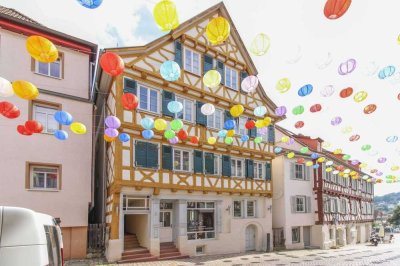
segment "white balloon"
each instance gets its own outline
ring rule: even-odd
[[[365,75],[369,76],[373,76],[378,70],[379,69],[379,65],[378,65],[374,62],[370,62],[364,69],[364,71]]]
[[[301,58],[302,56],[302,49],[300,45],[299,46],[298,44],[297,49],[295,56],[293,53],[292,56],[290,58],[286,59],[286,63],[290,64],[294,64],[298,62]]]
[[[257,77],[250,75],[252,76],[248,76],[242,81],[241,86],[241,87],[244,92],[251,93],[255,91],[257,89],[258,85],[259,82]]]
[[[330,52],[328,52],[327,57],[322,59],[317,62],[316,63],[317,68],[321,70],[325,69],[327,67],[332,63],[333,59]]]
[[[333,95],[333,94],[335,91],[334,87],[332,86],[334,85],[328,85],[326,86],[320,90],[320,92],[321,96],[325,97],[329,97],[329,96]]]
[[[267,108],[264,106],[259,106],[255,108],[253,112],[255,116],[262,117],[267,113]]]
[[[209,103],[208,103],[201,105],[201,113],[207,116],[210,115],[211,115],[215,112],[215,108],[213,104]]]
[[[1,77],[0,78],[0,97],[10,97],[14,95],[14,92],[11,83],[7,80]]]

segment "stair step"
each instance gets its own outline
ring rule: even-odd
[[[133,259],[121,260],[120,260],[117,262],[118,264],[127,263],[141,262],[154,261],[155,261],[159,259],[155,256],[151,256],[153,257],[141,258]]]
[[[172,252],[160,254],[160,258],[173,257],[177,256],[181,256],[181,253],[178,251],[174,252]]]
[[[159,260],[170,260],[181,259],[185,259],[190,257],[186,255],[181,255],[179,256],[163,257],[161,258],[160,256]]]
[[[161,254],[166,253],[175,252],[179,252],[179,250],[177,248],[173,247],[165,249],[160,249],[160,252]]]
[[[148,252],[146,253],[140,254],[126,255],[122,255],[121,261],[122,260],[127,260],[131,259],[144,258],[152,257],[152,255]]]
[[[149,249],[139,247],[138,248],[126,249],[122,254],[122,256],[127,255],[142,254],[150,252],[147,250]]]
[[[176,245],[172,242],[164,242],[159,244],[161,245],[159,246],[167,246],[171,245],[175,246]]]

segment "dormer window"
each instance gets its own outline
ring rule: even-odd
[[[200,66],[201,64],[200,57],[201,59],[200,54],[192,50],[185,47],[184,50],[184,69],[187,71],[197,75],[200,75]]]
[[[225,86],[226,86],[232,89],[237,90],[238,90],[238,72],[234,69],[227,66],[225,66]]]

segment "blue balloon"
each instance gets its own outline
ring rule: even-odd
[[[379,71],[378,76],[380,79],[384,79],[391,76],[395,73],[395,69],[396,70],[394,66],[390,65],[385,67]]]
[[[318,169],[320,167],[319,164],[317,164],[313,165],[313,167],[314,169]]]
[[[66,131],[62,130],[55,130],[54,134],[53,132],[54,137],[58,139],[59,140],[67,140],[68,138],[68,133]]]
[[[69,126],[68,125],[72,124],[73,120],[73,119],[72,115],[67,112],[63,111],[57,111],[54,115],[55,120],[60,124]]]
[[[316,159],[320,157],[319,156],[317,153],[312,153],[311,156],[312,159]]]
[[[242,135],[241,137],[241,141],[244,142],[248,141],[249,140],[249,136],[247,135]]]
[[[163,78],[168,81],[175,81],[179,79],[181,72],[181,70],[179,64],[174,61],[166,61],[161,65],[160,69],[160,73]]]
[[[130,140],[130,136],[129,135],[125,133],[121,133],[119,136],[119,140],[122,142],[126,142]]]
[[[306,84],[308,85],[305,85],[298,90],[298,95],[302,97],[306,96],[312,93],[313,89],[313,86],[310,84]]]
[[[225,121],[224,125],[224,129],[229,130],[231,130],[235,128],[236,127],[236,123],[235,120],[231,120],[233,119]]]
[[[151,130],[145,129],[147,130],[143,130],[142,133],[143,138],[148,139],[152,139],[154,135],[154,132]]]
[[[222,138],[226,137],[227,133],[228,133],[227,130],[220,130],[218,133],[218,137]]]
[[[77,0],[81,5],[85,7],[90,9],[94,9],[100,6],[101,5],[103,0]]]
[[[275,153],[280,153],[282,150],[282,148],[280,147],[275,147],[274,150]]]
[[[183,109],[183,104],[177,101],[170,101],[167,105],[168,110],[172,113],[178,113],[182,111]]]
[[[142,127],[148,130],[149,130],[153,129],[154,125],[154,120],[151,118],[146,117],[142,119],[141,122]]]

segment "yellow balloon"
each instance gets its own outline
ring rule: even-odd
[[[328,142],[325,142],[325,140],[322,144],[322,147],[324,148],[328,148],[332,145]]]
[[[167,122],[163,119],[159,118],[155,120],[154,123],[154,128],[157,130],[162,131],[166,129],[167,127]]]
[[[281,140],[283,143],[287,143],[289,141],[289,137],[285,136],[284,135],[281,139]]]
[[[111,142],[115,140],[117,138],[115,137],[110,137],[105,134],[103,136],[105,141],[107,142]]]
[[[231,107],[230,112],[230,114],[234,117],[238,117],[244,112],[244,108],[243,105],[238,104],[240,105],[235,105]]]
[[[338,175],[342,177],[344,177],[345,173],[344,175],[344,172],[339,172],[339,174]]]
[[[335,149],[333,153],[336,155],[341,154],[342,154],[343,150],[342,152],[342,149]]]
[[[317,162],[321,163],[325,161],[326,158],[324,157],[319,157],[317,160]]]
[[[306,166],[312,166],[313,164],[313,162],[311,161],[307,161],[306,164]]]
[[[357,173],[356,171],[351,171],[350,174],[350,176],[354,176],[358,174]]]
[[[270,39],[267,35],[263,33],[259,33],[254,39],[251,44],[250,48],[250,52],[257,56],[261,56],[267,53],[270,47]]]
[[[287,158],[291,159],[292,158],[296,155],[295,154],[294,152],[291,152],[287,154]]]
[[[269,126],[271,124],[272,120],[270,117],[266,117],[263,119],[264,123],[264,127]]]
[[[331,167],[329,167],[324,170],[327,172],[332,172],[333,170],[333,168]]]
[[[12,82],[12,87],[15,94],[19,97],[26,100],[32,100],[37,98],[39,94],[39,92],[36,86],[31,83],[27,81],[19,80]]]
[[[358,103],[363,101],[367,98],[368,94],[366,91],[359,91],[361,92],[357,92],[354,96],[354,98],[353,96],[354,101]]]
[[[207,87],[212,88],[216,88],[220,86],[221,82],[221,77],[220,73],[216,70],[208,70],[203,77],[203,82]]]
[[[352,128],[351,126],[347,126],[343,128],[342,128],[341,132],[344,134],[346,134],[351,133],[353,129]]]
[[[391,171],[398,171],[400,168],[399,166],[395,165],[391,167]]]
[[[365,168],[369,165],[366,163],[362,163],[358,166],[361,168]]]
[[[373,181],[370,179],[365,180],[369,183]]]
[[[397,38],[397,43],[400,44],[400,33]]]
[[[70,126],[70,128],[73,133],[81,135],[81,134],[85,134],[86,132],[86,126],[84,124],[77,122],[73,122]]]
[[[209,137],[207,141],[208,141],[208,144],[212,145],[216,143],[216,138],[214,137]]]
[[[161,0],[161,1],[157,3],[154,7],[153,12],[153,16],[156,23],[162,31],[169,31],[174,29],[178,27],[179,25],[179,20],[175,4],[172,1],[168,0]]]
[[[255,123],[256,128],[261,128],[265,127],[265,123],[266,124],[264,120],[257,120]]]
[[[235,134],[235,130],[231,129],[233,130],[228,130],[227,133],[228,138],[229,137],[233,137]]]
[[[208,24],[206,30],[206,34],[208,39],[213,45],[217,45],[222,43],[229,37],[230,31],[230,25],[228,21],[225,18],[221,17],[216,17],[211,20]]]
[[[43,37],[35,35],[28,37],[26,41],[26,48],[29,54],[36,60],[45,63],[51,63],[57,60],[58,56],[58,51],[54,44],[49,40]]]
[[[348,178],[349,176],[349,174],[344,174],[343,177]]]
[[[288,91],[291,87],[291,83],[289,79],[287,78],[283,78],[279,80],[278,81],[276,85],[276,89],[281,93],[284,93]]]

